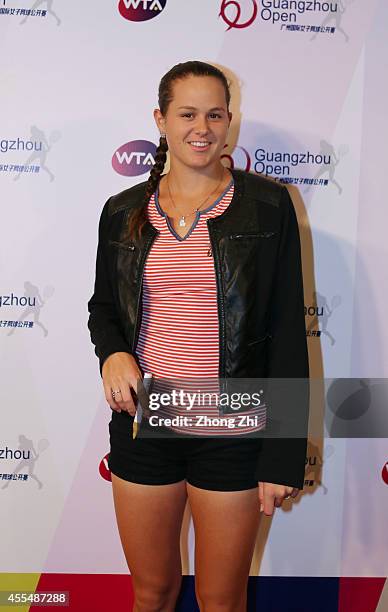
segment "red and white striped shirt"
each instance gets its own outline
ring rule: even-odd
[[[187,393],[197,389],[194,379],[199,379],[201,392],[206,388],[206,379],[213,379],[208,390],[218,391],[218,387],[213,386],[219,375],[219,328],[216,277],[209,236],[206,221],[223,213],[231,202],[234,190],[233,178],[222,195],[208,207],[197,212],[194,222],[183,239],[177,234],[158,203],[158,189],[150,198],[147,209],[148,219],[159,232],[153,243],[146,260],[143,278],[142,319],[136,349],[136,353],[143,371],[152,372],[155,381],[153,391],[162,392],[167,378],[171,383],[170,389],[184,388]],[[215,403],[204,405],[198,402],[190,411],[186,407],[170,405],[152,413],[170,417],[188,416],[191,422],[170,424],[170,429],[192,435],[241,434],[262,429],[265,423],[265,408],[260,406],[243,413],[255,420],[249,420],[250,425],[240,425],[230,429],[224,419],[232,417],[236,420],[236,414],[220,416],[218,407]],[[174,384],[185,379],[185,387]],[[163,379],[158,387],[157,378]],[[198,415],[203,415],[199,422]]]

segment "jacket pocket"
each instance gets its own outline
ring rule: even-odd
[[[229,235],[229,239],[235,239],[256,238],[270,238],[277,234],[277,232],[275,231],[268,231],[264,232],[252,232],[237,234],[237,233]]]
[[[135,245],[128,243],[121,242],[108,239],[108,244],[114,247],[132,251],[136,249]]]
[[[266,333],[266,334],[259,338],[253,341],[248,343],[247,346],[252,346],[261,342],[262,342],[268,338],[268,339],[272,339],[272,335],[270,333]]]

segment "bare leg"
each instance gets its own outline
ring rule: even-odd
[[[180,551],[180,535],[182,520],[187,498],[186,481],[165,485],[149,485],[137,484],[123,480],[111,473],[112,487],[117,523],[123,549],[132,578],[135,596],[135,604],[133,612],[174,612],[182,578]]]
[[[186,484],[192,513],[195,532],[195,579],[197,600],[201,612],[246,612],[247,600],[246,594],[248,580],[260,518],[258,488],[241,491],[231,492],[208,491]]]

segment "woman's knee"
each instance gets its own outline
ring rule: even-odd
[[[182,578],[181,574],[174,579],[167,583],[160,583],[153,581],[139,581],[133,580],[135,600],[134,612],[167,612],[175,610],[175,604],[179,594]]]
[[[198,604],[201,612],[246,612],[247,596],[246,588],[236,589],[233,590],[227,589],[222,592],[215,590],[210,587],[202,588],[198,585],[196,585],[196,595]]]

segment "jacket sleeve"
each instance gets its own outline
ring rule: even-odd
[[[100,375],[102,372],[102,367],[104,362],[109,355],[116,352],[130,352],[129,346],[124,335],[119,313],[115,302],[111,276],[109,272],[108,252],[107,251],[109,226],[108,208],[110,199],[104,205],[100,218],[98,233],[98,241],[95,272],[94,292],[88,303],[89,318],[88,323],[91,340],[95,347],[95,353],[99,359],[100,365]]]
[[[296,215],[293,204],[286,187],[284,187],[280,202],[281,226],[276,275],[274,281],[270,315],[270,329],[272,338],[268,347],[268,379],[296,379],[288,384],[290,391],[290,401],[284,401],[286,395],[282,393],[275,399],[277,383],[273,383],[269,380],[269,389],[274,388],[273,398],[269,395],[269,416],[280,422],[290,420],[297,424],[297,434],[290,437],[263,437],[261,449],[257,465],[257,473],[258,481],[276,483],[303,489],[307,446],[309,403],[309,368],[305,320],[300,238]],[[282,431],[289,430],[281,427]]]

